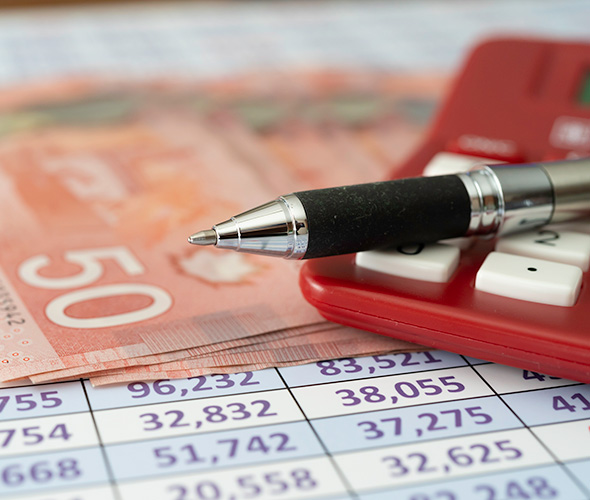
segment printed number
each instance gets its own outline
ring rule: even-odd
[[[18,270],[19,277],[26,283],[33,287],[45,289],[62,289],[77,288],[89,285],[101,278],[105,271],[99,259],[111,259],[117,262],[127,275],[132,276],[143,274],[145,270],[126,247],[108,247],[108,248],[68,251],[64,255],[64,260],[73,264],[79,265],[82,269],[79,273],[71,276],[56,278],[45,277],[38,274],[39,270],[52,264],[48,255],[39,255],[29,258],[21,264]]]
[[[160,420],[160,416],[155,413],[146,413],[140,415],[139,414],[140,418],[145,418],[144,426],[144,430],[149,431],[161,429],[164,425]],[[189,423],[183,421],[184,417],[184,413],[179,410],[172,410],[164,412],[164,416],[171,416],[170,423],[167,425],[172,428],[177,427],[185,427],[190,425]]]
[[[435,357],[432,352],[424,351],[425,352],[401,353],[397,353],[389,355],[376,355],[371,357],[374,363],[372,366],[364,366],[360,364],[353,358],[343,358],[336,360],[330,360],[317,362],[316,365],[320,370],[320,375],[331,376],[335,376],[344,373],[357,373],[367,369],[370,374],[374,373],[375,369],[391,369],[398,365],[402,367],[414,366],[424,364],[440,363],[442,360]],[[393,357],[402,357],[401,361],[396,361]],[[421,357],[425,360],[417,359]]]
[[[499,462],[503,458],[507,460],[513,460],[522,457],[522,452],[516,448],[509,446],[511,440],[494,441],[495,448],[503,453],[503,457],[494,456],[494,448],[484,444],[473,444],[467,448],[475,453],[468,452],[461,446],[450,448],[448,451],[448,455],[451,459],[453,463],[459,466],[469,466],[475,463],[486,463]]]
[[[522,452],[518,449],[510,445],[510,440],[495,441],[492,446],[485,444],[473,444],[465,447],[461,446],[452,447],[448,449],[446,454],[449,460],[447,464],[433,464],[429,463],[428,456],[422,453],[412,452],[403,457],[387,455],[380,460],[387,465],[390,475],[394,477],[400,477],[410,473],[424,473],[433,472],[441,469],[448,470],[450,466],[464,467],[468,467],[474,464],[494,463],[504,460],[516,460],[522,456]]]
[[[113,327],[146,320],[162,314],[172,306],[172,299],[168,292],[158,287],[142,283],[120,283],[86,288],[67,293],[55,298],[47,304],[45,311],[47,318],[54,323],[64,327],[83,329]],[[40,270],[50,265],[51,261],[48,255],[37,255],[26,260],[18,267],[18,275],[24,283],[37,288],[59,290],[88,286],[100,279],[104,273],[104,268],[100,260],[109,259],[115,260],[128,276],[135,276],[145,273],[145,268],[126,247],[118,246],[95,249],[69,251],[64,253],[64,260],[81,267],[80,272],[71,276],[61,277],[46,277],[39,274]],[[147,296],[153,300],[148,306],[134,311],[94,318],[78,318],[70,316],[66,313],[67,308],[78,303],[101,298],[121,296],[130,294]]]
[[[242,387],[247,386],[259,385],[260,381],[252,380],[255,375],[251,372],[244,372],[236,374],[219,374],[204,376],[191,377],[186,380],[197,380],[197,384],[192,387],[192,392],[216,389],[227,389],[238,385]],[[127,385],[128,391],[132,393],[131,397],[135,399],[146,397],[150,394],[152,389],[155,394],[164,396],[176,393],[177,387],[168,379],[154,381],[151,385],[146,382],[133,382]]]
[[[485,500],[497,500],[501,498],[516,499],[546,499],[555,498],[559,492],[550,485],[545,478],[539,477],[532,477],[523,482],[511,481],[502,486],[503,494],[499,487],[485,484],[479,485],[475,487],[475,491],[482,492],[485,496]]]
[[[140,398],[148,396],[150,393],[150,385],[145,382],[134,382],[127,385],[129,392],[133,393],[132,398]],[[152,385],[153,390],[156,394],[161,395],[167,395],[172,394],[176,391],[176,387],[173,384],[169,383],[169,379],[163,379],[161,380],[156,380]]]
[[[384,418],[379,420],[379,422],[369,421],[362,421],[357,423],[357,426],[362,428],[365,433],[365,438],[369,440],[378,439],[383,438],[386,434],[381,427],[380,429],[379,423],[386,424],[393,423],[393,435],[397,436],[401,434],[402,425],[402,419],[399,417],[392,417],[390,418]]]
[[[560,380],[560,378],[558,377],[549,376],[535,372],[526,370],[523,370],[523,379],[526,380],[535,380],[544,381],[547,379]]]
[[[376,355],[371,357],[379,369],[390,369],[396,367],[398,362],[400,367],[416,366],[422,364],[442,363],[442,359],[436,357],[432,352],[426,351],[422,352],[396,353],[388,355]],[[395,361],[393,357],[402,357],[402,361]],[[415,359],[420,357],[425,358],[425,360]]]
[[[366,386],[360,388],[358,392],[362,395],[362,399],[356,396],[354,391],[349,389],[338,390],[334,393],[341,395],[341,399],[347,402],[342,402],[343,406],[352,406],[360,404],[363,400],[369,403],[377,403],[385,401],[388,398],[380,392],[378,388],[374,386]]]
[[[283,452],[296,451],[297,448],[292,446],[288,446],[289,440],[289,435],[282,433],[272,433],[268,437],[258,436],[253,436],[242,446],[238,439],[226,439],[217,441],[218,444],[224,444],[229,446],[228,457],[232,458],[235,457],[239,449],[245,450],[248,452],[261,452],[265,454],[271,452]]]
[[[555,246],[557,245],[553,242],[559,239],[559,233],[549,230],[542,230],[538,232],[538,235],[543,237],[535,240],[535,244],[536,243],[542,244],[550,246]]]
[[[552,487],[545,478],[534,476],[525,480],[515,481],[511,481],[498,485],[481,484],[473,486],[473,490],[477,495],[478,500],[533,500],[550,499],[555,498],[559,495],[559,491]],[[419,493],[414,494],[407,500],[458,500],[456,494],[448,490],[439,490],[431,494]]]
[[[415,398],[421,395],[432,396],[440,394],[444,392],[454,393],[464,391],[465,387],[462,383],[454,381],[455,376],[446,376],[442,377],[438,377],[437,381],[430,379],[419,379],[414,382],[401,381],[394,384],[394,390],[399,395],[393,395],[389,397],[381,393],[377,387],[373,386],[365,386],[358,389],[358,393],[350,389],[342,389],[334,392],[341,397],[343,406],[354,406],[359,404],[363,401],[370,403],[380,403],[388,400],[395,404],[401,398]]]
[[[583,411],[587,411],[590,410],[590,402],[583,394],[579,393],[575,393],[569,397],[569,402],[564,396],[553,396],[553,410],[567,410],[571,412],[576,412],[578,408]],[[577,406],[570,401],[579,401],[581,404],[581,406]]]
[[[24,427],[19,430],[22,431],[23,438],[22,443],[27,446],[37,444],[47,439],[60,439],[66,441],[73,435],[67,432],[66,424],[57,424],[46,437],[42,432],[38,432],[40,428],[39,426]],[[10,445],[14,436],[18,433],[18,430],[12,429],[0,429],[0,436],[4,436],[4,439],[0,439],[0,447],[4,448]]]
[[[255,376],[251,371],[235,374],[215,374],[207,376],[201,376],[191,377],[187,380],[195,380],[198,382],[191,388],[194,392],[214,389],[224,389],[232,387],[238,384],[240,387],[256,385],[260,385],[260,381],[252,380]]]
[[[14,299],[6,289],[2,282],[0,280],[0,310],[3,314],[3,319],[6,323],[7,326],[13,326],[22,325],[26,322],[25,318],[21,317],[21,311],[19,311],[17,305],[14,303]]]
[[[28,393],[26,394],[18,394],[13,396],[17,411],[26,411],[31,410],[37,407],[40,403],[36,400],[36,396],[32,393]],[[39,394],[41,401],[40,406],[43,408],[53,408],[61,405],[62,401],[59,397],[55,396],[59,391],[44,391]],[[0,413],[5,409],[12,396],[8,395],[6,396],[0,396]]]
[[[251,474],[235,477],[233,481],[236,484],[221,484],[211,480],[202,480],[188,488],[184,485],[172,485],[168,487],[168,491],[174,494],[173,499],[178,500],[198,499],[203,500],[215,500],[223,498],[237,498],[272,497],[295,490],[312,490],[318,485],[310,470],[299,468],[286,473],[279,471],[268,472],[259,476]],[[237,495],[229,493],[237,490]]]
[[[226,448],[227,452],[226,457],[229,459],[235,458],[239,453],[259,453],[266,454],[270,453],[296,451],[296,447],[288,445],[289,441],[289,435],[282,433],[273,433],[267,436],[263,436],[255,435],[247,439],[242,440],[235,438],[221,439],[216,442],[217,446]],[[206,461],[216,462],[217,456],[212,455],[207,458],[200,455],[195,445],[190,443],[175,449],[171,446],[158,447],[153,450],[154,454],[157,458],[159,467],[169,467],[179,463],[183,465],[197,463],[202,463]]]
[[[471,418],[474,423],[480,425],[492,422],[492,417],[486,413],[483,412],[481,406],[474,407],[468,407],[464,409],[467,414]],[[448,429],[448,425],[437,425],[439,421],[439,416],[433,413],[423,413],[418,415],[418,418],[426,418],[430,421],[426,429],[430,431],[437,430],[444,430]],[[463,423],[463,417],[461,409],[450,409],[438,412],[440,416],[447,415],[451,415],[453,423],[456,428],[462,427]]]
[[[247,405],[238,402],[230,403],[224,407],[217,405],[211,405],[203,407],[204,421],[215,424],[227,421],[245,420],[253,416],[258,417],[276,416],[277,413],[269,411],[271,404],[265,400],[256,400],[250,402],[250,410],[247,409]],[[138,416],[145,421],[143,430],[148,431],[158,430],[162,428],[166,425],[169,427],[184,427],[192,425],[186,421],[184,412],[179,410],[170,410],[163,413],[166,418],[167,424],[163,423],[159,414],[153,413],[145,413]]]
[[[337,375],[342,372],[347,373],[354,373],[362,371],[363,367],[353,358],[344,358],[336,360],[320,361],[315,364],[320,368],[320,374],[329,376],[332,375]],[[341,366],[342,368],[338,367]]]
[[[171,450],[171,446],[160,447],[153,450],[154,454],[159,461],[158,466],[161,467],[169,467],[181,460],[183,464],[190,464],[202,462],[205,460],[199,456],[193,444],[188,444],[181,447],[178,452],[174,453]],[[181,455],[186,455],[183,461]]]
[[[36,462],[25,468],[19,464],[10,465],[1,469],[0,476],[2,483],[8,486],[19,486],[26,482],[43,483],[47,483],[54,479],[72,480],[80,476],[82,472],[78,467],[78,462],[74,459],[62,459],[54,465],[46,460]]]
[[[492,422],[492,417],[486,413],[483,412],[481,406],[475,406],[462,409],[456,409],[442,410],[438,414],[432,413],[422,413],[417,415],[418,420],[425,419],[429,422],[424,430],[429,431],[445,430],[449,428],[449,425],[442,425],[441,420],[445,419],[445,422],[451,421],[456,428],[462,427],[465,419],[464,413],[466,413],[474,423],[480,425]],[[399,436],[402,432],[402,417],[392,417],[390,418],[384,418],[377,421],[369,421],[369,420],[358,422],[357,426],[363,430],[367,440],[379,439],[392,435],[385,430],[393,429],[393,436]],[[421,434],[423,428],[419,428]],[[451,417],[444,417],[449,414]]]

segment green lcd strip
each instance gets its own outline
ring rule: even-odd
[[[580,90],[578,96],[578,103],[585,105],[590,105],[590,69],[585,73]]]

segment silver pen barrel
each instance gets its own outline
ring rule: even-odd
[[[535,163],[515,165],[485,165],[458,175],[463,182],[471,200],[471,218],[467,235],[506,234],[527,230],[552,222],[562,222],[590,215],[590,159],[579,159],[546,163]]]
[[[217,240],[215,245],[220,248],[225,248],[250,253],[294,259],[301,259],[307,250],[308,236],[307,218],[301,201],[294,195],[290,194],[268,203],[235,216],[224,222],[214,225],[212,229],[217,233]]]
[[[560,222],[587,217],[590,213],[590,158],[584,159],[563,161],[541,164],[541,166],[546,172],[552,183],[554,189],[555,205],[554,213],[551,222]]]

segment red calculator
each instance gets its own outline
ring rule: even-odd
[[[308,261],[303,267],[299,281],[304,295],[328,320],[428,346],[549,375],[590,383],[590,279],[588,269],[590,254],[590,220],[561,227],[548,227],[519,235],[514,241],[503,238],[453,241],[437,243],[433,256],[439,247],[452,247],[455,258],[447,258],[443,274],[426,271],[420,260],[427,252],[422,248],[392,250],[387,255],[346,255]],[[396,177],[446,174],[468,169],[478,163],[505,162],[516,163],[590,157],[590,44],[509,38],[501,38],[482,43],[472,52],[420,148],[395,173]],[[562,271],[543,273],[554,264],[582,267],[582,283],[570,305],[558,305],[542,298],[561,283]],[[478,286],[484,271],[497,280],[493,291]],[[487,257],[492,254],[502,257],[489,267]],[[520,288],[521,273],[524,292],[514,297],[513,291]],[[579,256],[572,262],[571,253]]]

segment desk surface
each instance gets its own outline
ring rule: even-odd
[[[361,2],[150,2],[113,5],[7,10],[0,14],[0,84],[16,84],[41,78],[54,78],[66,75],[100,75],[124,77],[159,77],[163,74],[195,78],[218,76],[261,69],[278,71],[296,68],[363,68],[390,71],[455,71],[471,45],[492,34],[505,33],[589,39],[587,25],[590,18],[590,4],[583,0],[545,1],[511,0],[467,2],[460,0],[445,1],[395,2],[370,0]]]

